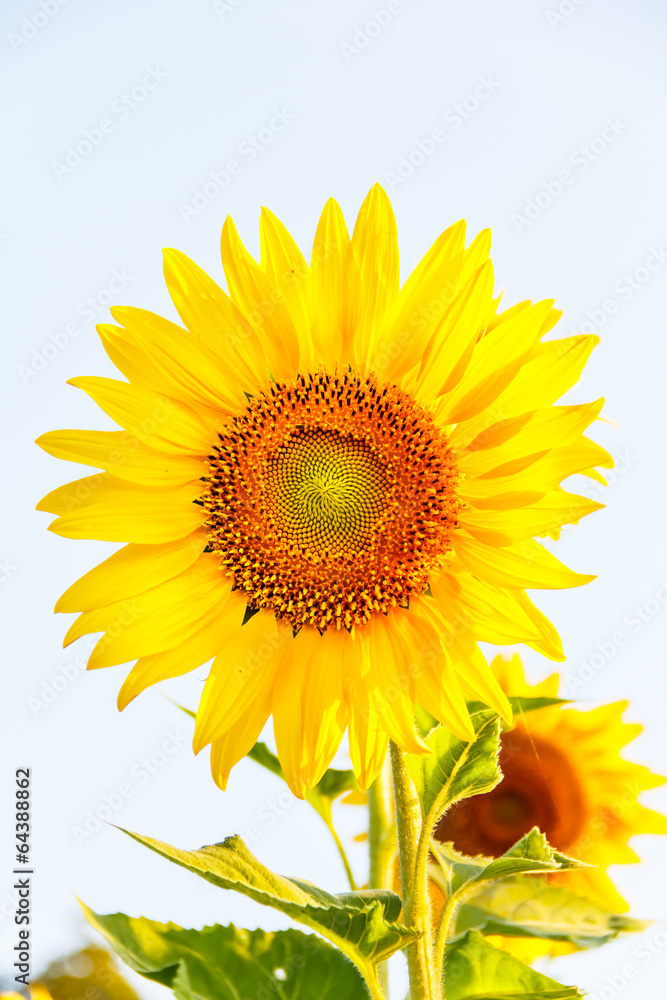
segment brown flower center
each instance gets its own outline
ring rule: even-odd
[[[455,490],[458,479],[445,436],[427,412],[396,386],[381,386],[372,378],[362,379],[351,373],[333,376],[323,372],[274,385],[269,393],[252,400],[245,413],[234,419],[209,457],[210,469],[202,503],[208,514],[209,547],[217,552],[235,587],[246,590],[250,610],[267,608],[297,629],[305,624],[349,629],[365,624],[374,612],[385,612],[427,589],[429,571],[438,566],[451,547],[451,536],[461,504]]]
[[[457,850],[469,855],[500,856],[535,825],[539,828],[553,847],[565,852],[576,842],[585,822],[585,802],[579,779],[567,757],[560,749],[544,739],[531,737],[525,729],[519,727],[501,736],[500,764],[505,778],[491,793],[464,800],[443,817],[436,828],[436,838],[442,842],[453,841]]]

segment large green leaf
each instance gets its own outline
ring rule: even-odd
[[[252,931],[217,925],[198,930],[184,929],[173,924],[161,924],[145,918],[132,918],[122,914],[98,915],[84,906],[84,912],[90,924],[103,935],[114,950],[136,972],[173,990],[177,1000],[237,1000],[248,997],[274,997],[283,1000],[342,1000],[368,1000],[368,994],[358,971],[340,952],[319,938],[293,929],[272,933],[259,929]]]
[[[443,726],[435,727],[424,740],[426,744],[434,753],[425,758],[406,754],[406,763],[417,790],[421,802],[425,825],[432,828],[440,816],[452,805],[462,799],[490,791],[501,781],[502,773],[498,764],[500,729],[500,718],[491,710],[486,709],[472,713],[471,720],[476,734],[474,740],[467,743],[459,739]]]
[[[544,834],[535,827],[499,858],[481,856],[469,857],[456,851],[451,843],[442,844],[434,840],[431,849],[439,864],[439,868],[433,868],[432,876],[445,891],[447,896],[473,891],[483,883],[521,874],[531,874],[573,870],[588,866],[559,852],[549,845]]]
[[[271,906],[326,937],[346,954],[359,968],[364,970],[387,957],[415,938],[416,934],[397,922],[402,908],[400,897],[393,892],[382,890],[367,890],[334,896],[308,882],[281,876],[269,870],[251,853],[239,837],[233,836],[220,843],[192,851],[182,850],[152,839],[124,831],[136,840],[167,859],[191,871],[222,888],[236,890],[260,903]]]
[[[445,958],[445,989],[447,1000],[536,1000],[573,1000],[584,996],[576,987],[567,987],[527,966],[509,954],[493,947],[477,932],[469,931],[460,939],[447,946]]]
[[[646,923],[611,911],[567,890],[537,877],[525,876],[512,878],[483,887],[465,902],[457,914],[455,934],[460,935],[472,927],[486,934],[542,938],[558,941],[568,941],[582,948],[596,947],[607,942],[622,932],[636,932],[646,929]]]

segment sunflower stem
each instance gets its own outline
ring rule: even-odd
[[[396,833],[393,821],[393,809],[390,762],[388,756],[380,773],[369,789],[369,853],[370,857],[369,874],[369,889],[392,889],[394,884],[394,861],[396,850]],[[383,991],[388,997],[388,967],[386,961],[378,964],[378,978]]]
[[[327,816],[320,813],[333,839],[344,866],[349,885],[352,891],[357,891],[357,887],[349,860],[346,853],[344,846],[338,834],[334,824],[330,808]]]
[[[418,932],[419,937],[405,949],[407,953],[411,1000],[441,1000],[442,992],[435,973],[433,958],[431,916],[426,863],[419,863],[420,845],[423,841],[421,811],[418,796],[405,764],[405,753],[391,741],[390,745],[398,835],[398,847],[403,897],[403,919],[407,926]]]

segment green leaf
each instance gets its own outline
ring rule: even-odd
[[[368,969],[415,939],[416,933],[396,922],[402,907],[400,898],[393,892],[382,890],[351,892],[335,896],[307,882],[277,875],[260,863],[239,837],[233,836],[218,844],[204,847],[195,851],[187,851],[123,830],[136,840],[167,859],[189,870],[222,888],[236,890],[258,902],[275,908],[326,937],[350,958],[365,975]]]
[[[173,990],[177,1000],[238,1000],[242,997],[275,997],[281,1000],[339,1000],[343,997],[353,1000],[368,1000],[368,994],[356,968],[338,951],[317,937],[293,929],[272,933],[260,929],[252,931],[217,925],[198,930],[184,929],[173,924],[161,924],[145,918],[132,918],[122,914],[99,916],[84,906],[84,912],[90,924],[102,934],[127,965],[140,974]]]
[[[541,938],[557,941],[568,941],[580,948],[591,948],[604,944],[623,932],[636,932],[644,930],[648,925],[644,922],[613,912],[569,891],[565,888],[551,884],[539,878],[526,876],[507,879],[481,888],[458,911],[455,934],[460,935],[472,927],[486,934]]]
[[[434,869],[431,874],[448,895],[472,892],[479,884],[521,874],[531,874],[573,870],[589,866],[558,852],[549,845],[544,834],[536,826],[499,858],[481,856],[469,857],[456,851],[451,843],[442,844],[434,840],[431,849],[442,870]]]
[[[438,726],[425,738],[425,743],[434,752],[429,758],[406,754],[406,763],[420,798],[425,824],[433,828],[439,817],[452,805],[462,799],[490,791],[501,781],[502,773],[498,764],[500,729],[500,718],[491,710],[485,709],[472,714],[471,719],[476,735],[474,741],[467,743],[459,739],[443,726]]]
[[[445,989],[447,1000],[546,1000],[573,1000],[584,996],[577,988],[564,986],[556,981],[541,974],[507,953],[493,947],[477,932],[469,931],[460,939],[447,946],[445,957]]]

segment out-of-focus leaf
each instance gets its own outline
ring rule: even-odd
[[[444,983],[447,1000],[574,1000],[584,996],[576,987],[565,986],[525,965],[508,953],[495,948],[486,941],[482,935],[474,931],[469,931],[461,938],[446,947]]]
[[[551,884],[539,877],[521,876],[483,886],[460,907],[456,921],[455,934],[459,935],[474,927],[486,935],[495,934],[507,936],[534,937],[557,941],[568,941],[580,948],[598,947],[624,932],[639,932],[648,927],[646,923],[621,914],[617,914],[559,886]]]

